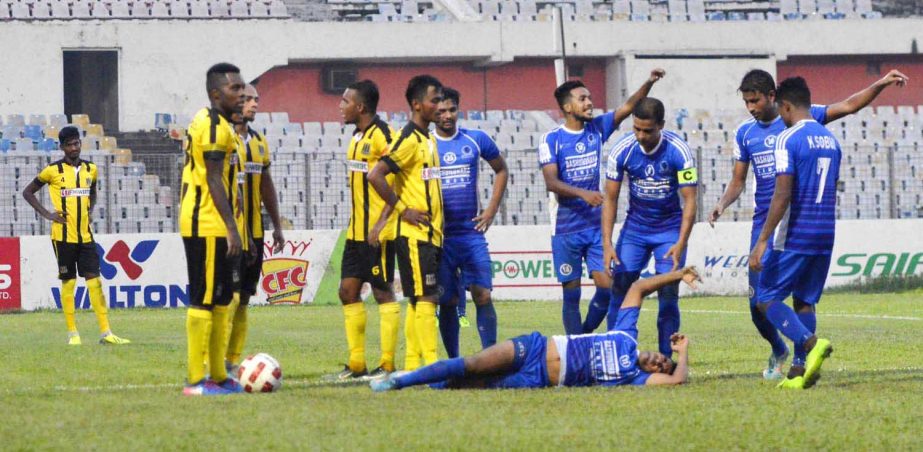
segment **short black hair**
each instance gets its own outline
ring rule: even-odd
[[[771,74],[766,71],[759,69],[755,69],[748,71],[743,78],[737,90],[743,93],[746,92],[754,92],[769,95],[775,91],[775,82]]]
[[[658,124],[662,124],[664,121],[665,109],[663,103],[658,99],[651,97],[646,97],[637,102],[632,111],[632,114],[635,118],[645,120],[655,120]]]
[[[75,138],[80,140],[80,132],[78,128],[74,126],[64,126],[59,132],[58,137],[59,143],[63,146],[69,141]]]
[[[563,110],[564,105],[570,101],[571,97],[571,90],[578,88],[586,88],[585,84],[581,81],[577,80],[573,80],[565,82],[556,88],[554,92],[554,96],[558,104],[559,108]]]
[[[376,113],[380,97],[379,90],[376,84],[370,80],[366,79],[350,84],[347,89],[355,90],[362,102],[370,113]]]
[[[219,89],[227,83],[227,74],[232,73],[240,74],[240,69],[235,65],[228,63],[217,63],[209,68],[206,75],[206,87],[209,92],[215,89]]]
[[[460,104],[460,93],[456,89],[448,87],[443,87],[443,100],[449,100],[453,101],[457,108]]]
[[[787,101],[796,106],[809,108],[811,105],[811,97],[810,90],[805,80],[801,77],[791,77],[782,81],[776,89],[776,103],[781,105],[783,101]]]
[[[410,79],[404,96],[411,107],[414,100],[422,101],[426,94],[427,90],[431,87],[441,90],[443,86],[439,80],[431,75],[424,74],[422,75],[418,75]]]

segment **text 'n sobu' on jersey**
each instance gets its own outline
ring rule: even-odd
[[[227,237],[227,228],[210,192],[207,179],[206,160],[221,160],[221,175],[222,187],[238,225],[238,232],[245,230],[243,206],[240,201],[241,188],[237,174],[239,169],[239,147],[241,142],[229,121],[216,110],[205,108],[197,113],[187,129],[187,139],[181,203],[180,232],[183,237]]]
[[[441,246],[443,237],[443,210],[438,152],[434,140],[427,130],[421,128],[411,121],[404,128],[382,159],[395,175],[394,188],[405,207],[428,213],[430,218],[429,224],[413,225],[401,218],[397,223],[397,235]]]
[[[62,159],[48,165],[39,173],[35,180],[38,186],[47,184],[49,189],[49,196],[55,211],[59,213],[67,220],[63,223],[52,222],[51,240],[70,243],[90,243],[94,241],[91,229],[91,202],[96,190],[96,184],[98,173],[97,165],[84,160],[78,160],[77,165],[68,164]]]
[[[370,125],[364,130],[355,129],[348,146],[346,163],[352,202],[350,221],[347,231],[347,240],[363,241],[367,240],[369,232],[379,220],[385,202],[368,182],[368,173],[380,160],[396,136],[391,127],[376,115]],[[397,215],[392,213],[378,239],[383,241],[394,240]],[[389,174],[386,178],[388,184],[393,186],[394,176]]]

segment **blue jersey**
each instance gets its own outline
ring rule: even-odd
[[[735,160],[749,163],[753,170],[755,178],[755,186],[753,227],[758,230],[765,221],[775,186],[775,160],[774,155],[776,140],[779,134],[785,130],[785,126],[780,116],[772,121],[765,123],[752,118],[745,121],[739,126],[736,132],[734,154]],[[822,124],[826,123],[827,106],[815,105],[811,107],[811,115],[818,122]]]
[[[541,167],[551,164],[557,165],[559,179],[566,184],[586,190],[599,192],[600,188],[600,158],[603,144],[616,129],[614,113],[610,112],[599,116],[586,123],[582,131],[573,131],[562,125],[544,135],[539,146],[539,163]],[[555,234],[573,233],[593,228],[601,228],[601,207],[593,207],[578,197],[564,197],[558,196],[557,201],[558,207],[552,213],[555,226]]]
[[[797,123],[779,135],[775,150],[775,175],[793,175],[793,183],[790,207],[775,230],[774,249],[806,254],[831,254],[834,242],[836,211],[836,189],[841,158],[841,148],[834,135],[815,120],[805,119]]]
[[[619,320],[615,329],[606,333],[567,336],[566,353],[559,352],[566,368],[562,386],[612,386],[629,384],[644,385],[649,374],[639,369],[637,342],[638,331],[636,325],[639,308],[628,308],[619,313]],[[556,336],[556,344],[560,343]]]
[[[444,235],[451,236],[480,233],[475,228],[475,223],[471,220],[479,214],[477,186],[479,158],[489,161],[500,156],[500,152],[493,140],[483,131],[459,128],[452,138],[443,138],[435,134],[439,156],[444,218]]]
[[[623,181],[623,174],[627,173],[629,181],[629,210],[622,230],[641,231],[651,234],[676,230],[680,228],[682,220],[682,210],[678,193],[679,188],[698,185],[695,160],[687,144],[675,132],[663,131],[661,140],[652,153],[646,153],[632,133],[626,134],[619,139],[609,155],[606,175],[608,179],[615,181]]]

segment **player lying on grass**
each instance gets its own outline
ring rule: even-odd
[[[429,384],[437,388],[537,388],[553,386],[675,385],[685,383],[688,377],[688,338],[678,333],[671,338],[676,362],[658,352],[638,352],[637,347],[637,322],[643,298],[659,288],[682,280],[694,288],[699,276],[692,266],[635,282],[631,287],[620,310],[615,328],[605,333],[546,337],[537,332],[517,337],[490,347],[469,357],[444,360],[402,375],[393,375],[370,383],[373,391],[380,392],[418,385]]]

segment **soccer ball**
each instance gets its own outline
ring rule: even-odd
[[[240,365],[238,370],[237,377],[240,384],[246,392],[273,392],[279,390],[282,384],[282,374],[281,367],[277,360],[265,353],[260,353],[247,357]]]

